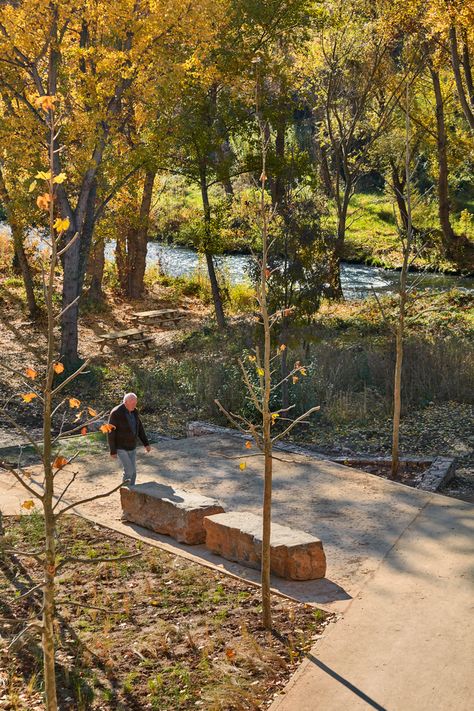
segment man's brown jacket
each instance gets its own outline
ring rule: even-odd
[[[139,416],[138,410],[134,409],[137,419],[137,433],[133,432],[130,426],[127,415],[127,409],[123,403],[113,409],[110,414],[108,422],[115,427],[108,435],[108,441],[111,454],[116,454],[118,449],[122,449],[130,451],[136,448],[137,436],[145,447],[150,445]]]

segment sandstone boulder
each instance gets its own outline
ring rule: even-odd
[[[229,560],[236,561],[250,567],[260,569],[261,563],[262,518],[249,512],[231,512],[208,516],[203,520],[206,533],[206,546],[212,551]],[[323,578],[326,572],[326,559],[321,541],[307,533],[277,524],[272,524],[271,535],[271,571],[282,578],[293,580],[307,580]]]
[[[224,512],[223,508],[217,500],[203,496],[195,492],[179,489],[155,482],[147,482],[132,486],[124,486],[120,488],[121,503],[124,516],[127,520],[156,532],[168,535],[180,542],[191,544],[198,544],[205,542],[205,534],[203,522],[205,516]]]

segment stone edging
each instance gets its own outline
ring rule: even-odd
[[[435,492],[452,479],[455,473],[455,459],[444,457],[437,457],[431,460],[424,457],[413,457],[411,458],[401,458],[402,462],[414,461],[420,463],[425,463],[428,467],[422,474],[421,482],[415,488],[427,491]],[[289,443],[281,442],[275,447],[280,450],[324,460],[334,461],[342,464],[349,461],[353,464],[358,464],[361,468],[364,464],[383,463],[390,463],[390,458],[365,455],[358,457],[330,457],[313,450]],[[224,427],[201,421],[192,421],[187,423],[186,432],[187,437],[197,437],[205,435],[229,435],[244,440],[251,440],[251,437],[231,428]]]

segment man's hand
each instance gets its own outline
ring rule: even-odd
[[[145,450],[148,454],[151,450],[151,446],[147,445],[149,446],[145,446]]]
[[[113,458],[117,458],[117,454],[116,453],[112,453],[109,455]]]

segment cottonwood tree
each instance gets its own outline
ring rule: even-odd
[[[21,460],[21,450],[17,464],[0,461],[0,467],[18,481],[30,497],[23,504],[24,509],[32,509],[36,503],[42,507],[44,522],[44,550],[18,550],[4,545],[2,553],[21,558],[33,558],[42,568],[42,579],[22,597],[29,596],[38,590],[42,591],[42,609],[26,620],[0,618],[0,624],[23,628],[13,639],[11,646],[16,647],[31,634],[40,633],[42,642],[45,697],[47,711],[57,711],[54,620],[56,608],[73,603],[57,597],[55,586],[56,575],[69,563],[98,563],[99,559],[78,558],[68,554],[57,540],[57,522],[64,514],[76,506],[109,495],[118,489],[120,485],[110,491],[69,503],[64,499],[78,473],[70,468],[78,453],[67,457],[61,454],[60,443],[62,437],[78,432],[85,435],[89,427],[104,415],[81,405],[81,400],[69,395],[65,396],[65,388],[86,370],[90,361],[85,362],[74,372],[59,383],[56,377],[66,370],[58,352],[55,334],[55,326],[64,314],[64,308],[58,311],[54,305],[56,274],[61,259],[74,245],[78,238],[77,233],[63,241],[69,233],[69,218],[61,212],[61,203],[58,199],[58,188],[67,180],[65,172],[55,173],[56,137],[59,123],[56,118],[57,95],[41,95],[35,103],[36,110],[41,113],[50,133],[48,167],[37,173],[32,184],[32,191],[41,190],[36,199],[39,210],[46,214],[49,227],[48,236],[43,239],[49,253],[42,274],[47,323],[46,330],[47,343],[44,362],[35,367],[29,367],[23,372],[12,371],[24,381],[25,391],[13,394],[0,408],[0,417],[13,427],[32,448],[40,461],[43,478],[42,485],[36,486]],[[9,406],[19,396],[26,404],[41,402],[43,427],[42,441],[36,441],[11,413]],[[65,424],[71,411],[79,410],[76,419],[77,425],[65,432]],[[64,471],[71,474],[67,485],[58,488],[57,475]],[[103,424],[100,429],[107,433],[112,426]],[[124,555],[101,560],[124,560]],[[7,371],[13,370],[2,364]]]
[[[269,237],[270,224],[275,215],[275,209],[268,205],[266,187],[268,182],[266,159],[269,145],[268,128],[260,110],[261,102],[261,86],[259,72],[259,63],[256,59],[257,81],[256,99],[261,155],[261,167],[258,213],[262,248],[261,257],[255,256],[259,269],[260,275],[256,290],[256,297],[259,311],[257,319],[262,328],[262,345],[256,346],[254,353],[249,355],[246,361],[239,359],[239,364],[248,393],[249,398],[256,412],[256,421],[227,410],[218,400],[215,401],[219,409],[235,427],[244,433],[250,435],[260,453],[246,456],[263,456],[264,478],[264,487],[262,509],[261,583],[262,591],[262,621],[266,629],[271,629],[272,623],[270,584],[271,560],[270,551],[273,459],[279,459],[273,453],[273,447],[277,442],[291,432],[293,428],[319,409],[317,405],[295,419],[288,418],[290,407],[272,411],[270,404],[271,395],[280,388],[283,382],[290,380],[294,383],[306,375],[306,368],[297,361],[287,375],[281,380],[274,382],[273,372],[277,361],[286,350],[286,344],[272,347],[271,329],[282,317],[290,315],[284,309],[271,313],[269,308],[268,291],[272,273],[269,267],[269,255],[271,244]],[[285,426],[275,435],[272,430],[277,422],[284,422]],[[246,449],[252,449],[251,441],[246,441]],[[239,466],[243,470],[246,466],[246,461],[241,461]]]
[[[56,199],[63,215],[69,218],[69,227],[64,236],[65,242],[77,233],[75,243],[60,256],[64,272],[63,287],[63,314],[61,320],[61,355],[68,371],[78,362],[78,328],[79,306],[95,223],[110,192],[101,193],[111,146],[125,128],[128,118],[127,98],[133,86],[138,85],[144,102],[154,97],[156,87],[174,82],[173,68],[183,62],[183,53],[206,42],[211,25],[208,14],[209,0],[201,0],[191,5],[185,0],[156,0],[152,2],[121,0],[111,3],[100,0],[96,3],[47,0],[24,0],[19,3],[3,3],[0,9],[0,88],[4,101],[0,107],[10,118],[9,141],[14,142],[19,136],[18,125],[27,131],[33,144],[40,129],[46,135],[41,149],[37,145],[38,165],[43,163],[48,141],[46,121],[30,99],[33,94],[51,95],[59,91],[64,95],[61,130],[55,137],[54,171],[60,175],[64,162],[68,163],[69,181],[57,187]],[[120,181],[112,190],[124,185]]]
[[[328,0],[325,4],[319,29],[308,46],[308,57],[301,59],[307,83],[306,98],[317,120],[315,124],[318,145],[324,154],[326,192],[333,198],[336,211],[336,230],[330,262],[329,290],[334,298],[342,298],[340,275],[340,262],[343,257],[350,203],[362,175],[370,169],[372,151],[377,142],[390,125],[395,110],[403,93],[406,78],[417,69],[410,62],[399,70],[394,59],[394,35],[384,27],[383,17],[371,3],[361,0],[349,3],[339,0]]]

